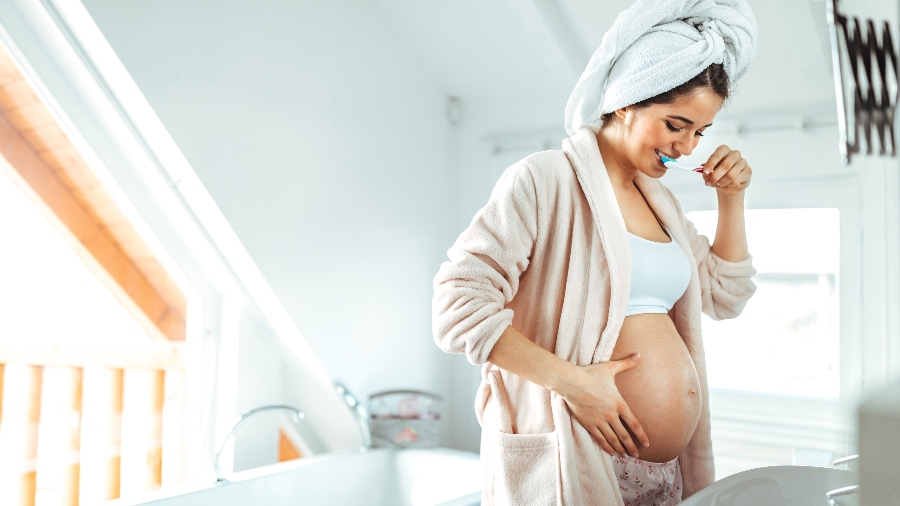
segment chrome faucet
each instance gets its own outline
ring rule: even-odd
[[[230,438],[236,433],[237,429],[250,419],[263,412],[276,411],[285,411],[291,413],[293,421],[298,422],[305,417],[303,412],[293,407],[284,405],[271,405],[253,409],[243,414],[232,427],[225,437],[221,446],[216,455],[215,464],[215,469],[216,483],[226,483],[229,481],[222,476],[221,467],[221,457]]]
[[[335,383],[335,388],[338,393],[353,412],[356,417],[359,428],[362,441],[361,451],[366,451],[372,448],[371,433],[369,423],[369,416],[366,409],[346,387],[340,383]]]

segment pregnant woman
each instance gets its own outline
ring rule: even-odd
[[[695,177],[717,192],[719,219],[714,244],[696,232],[673,195],[658,180],[668,171],[661,158],[690,155],[728,96],[729,86],[744,74],[755,50],[756,23],[745,0],[640,0],[616,19],[577,85],[566,107],[566,127],[570,135],[560,151],[537,152],[505,170],[487,202],[455,243],[435,279],[433,337],[445,352],[464,353],[473,364],[484,364],[475,412],[482,426],[483,500],[484,505],[600,505],[675,504],[714,481],[704,350],[700,333],[701,311],[714,319],[735,318],[755,290],[744,225],[744,196],[752,171],[739,152],[720,145]]]

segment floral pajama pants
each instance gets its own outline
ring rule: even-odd
[[[671,506],[680,503],[682,498],[682,486],[680,469],[678,465],[677,458],[665,463],[658,463],[648,462],[625,455],[618,455],[613,457],[613,464],[618,480],[619,489],[624,501],[624,506]]]

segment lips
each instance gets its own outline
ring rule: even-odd
[[[674,159],[676,158],[675,156],[664,153],[659,150],[655,150],[655,152],[659,158],[660,157],[665,156],[665,157]]]

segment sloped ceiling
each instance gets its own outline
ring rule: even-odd
[[[565,102],[590,57],[619,13],[632,5],[634,0],[371,0],[351,15],[357,16],[375,6],[371,23],[383,26],[427,72],[435,86],[449,96],[458,96],[474,108],[490,103],[493,117],[513,116],[517,109],[529,108],[528,127],[559,128]],[[732,115],[795,115],[834,107],[834,89],[824,0],[749,0],[759,24],[759,44],[756,58],[720,118]],[[266,17],[290,16],[289,3],[265,2],[257,9],[233,42],[228,39],[225,44],[248,44],[262,48],[277,44],[304,46],[301,35],[268,30]],[[157,8],[153,2],[112,2],[104,0],[83,0],[93,15],[129,23],[140,23],[143,10]],[[206,37],[201,25],[192,25],[180,8],[165,4],[172,10],[174,25],[196,32],[192,54],[206,54],[212,59],[225,57],[216,37]],[[194,2],[215,10],[217,4],[203,0],[188,0],[186,6]],[[164,35],[153,45],[172,50]],[[512,118],[509,125],[491,127],[499,130],[519,128]],[[127,34],[118,33],[118,44],[128,45]],[[327,54],[328,42],[310,50]],[[335,56],[335,66],[341,65],[340,56]],[[196,62],[209,68],[210,61]],[[138,34],[133,45],[141,45]],[[341,4],[344,10],[352,1]],[[335,22],[330,17],[321,23]]]
[[[375,0],[391,27],[446,92],[466,98],[492,97],[501,94],[529,95],[572,85],[580,73],[569,64],[565,52],[553,39],[544,19],[538,16],[530,0],[516,2],[503,0],[456,0],[452,2],[396,0]]]
[[[394,31],[448,93],[472,99],[489,99],[502,96],[538,99],[542,96],[555,100],[568,94],[587,62],[620,11],[632,6],[633,0],[456,0],[452,2],[429,0],[375,0]],[[759,25],[759,50],[750,70],[738,87],[738,94],[725,113],[738,114],[753,112],[801,112],[809,108],[831,104],[834,96],[824,1],[798,0],[750,0]]]

